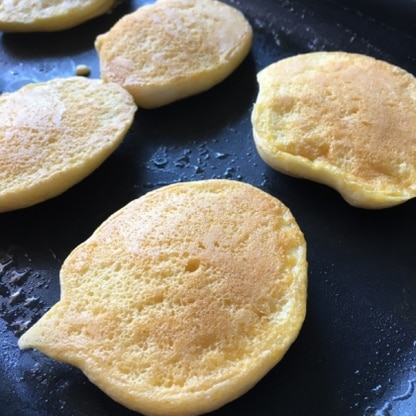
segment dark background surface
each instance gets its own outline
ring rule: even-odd
[[[58,269],[70,251],[89,236],[101,222],[128,202],[150,190],[173,182],[213,178],[229,178],[248,182],[279,198],[291,209],[304,233],[308,244],[309,290],[307,317],[299,337],[281,362],[247,394],[212,414],[219,415],[321,415],[403,416],[416,414],[416,258],[415,254],[416,200],[381,211],[369,211],[351,207],[332,189],[304,180],[292,178],[271,170],[260,160],[253,145],[250,115],[257,93],[256,73],[270,63],[290,55],[319,50],[340,50],[364,53],[400,66],[416,75],[415,49],[416,43],[414,1],[384,0],[336,0],[330,1],[288,0],[226,1],[243,11],[255,30],[252,53],[229,78],[208,92],[156,110],[139,110],[134,125],[119,149],[94,173],[59,197],[20,211],[0,214],[0,416],[116,416],[131,416],[136,414],[115,403],[90,383],[79,370],[52,360],[35,351],[18,351],[17,337],[59,299]],[[91,77],[99,77],[98,60],[92,44],[97,34],[105,32],[123,15],[150,1],[126,1],[110,14],[61,33],[47,34],[0,34],[0,92],[14,91],[26,83],[43,81],[59,76],[74,76],[76,64],[88,64],[92,70]]]

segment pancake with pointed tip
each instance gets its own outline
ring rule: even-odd
[[[56,79],[42,83],[29,84],[15,92],[1,94],[0,99],[0,192],[0,212],[8,211],[26,207],[39,203],[62,193],[86,177],[107,159],[122,141],[133,121],[135,112],[137,108],[130,94],[117,84],[79,77]]]
[[[142,6],[134,12],[121,18],[108,32],[97,37],[95,44],[99,56],[101,76],[103,80],[117,82],[128,90],[134,97],[137,104],[145,108],[155,108],[207,90],[219,83],[232,73],[241,63],[250,51],[252,40],[252,28],[241,12],[230,6],[215,0],[159,0],[153,4]]]
[[[290,210],[277,199],[255,187],[241,182],[225,180],[207,180],[168,185],[138,198],[116,212],[68,256],[61,269],[61,300],[19,339],[20,348],[36,348],[53,358],[77,366],[99,387],[111,397],[125,406],[146,415],[191,416],[211,411],[238,397],[260,380],[283,356],[299,334],[306,312],[307,279],[306,242]]]
[[[416,196],[416,78],[411,74],[392,64],[363,55],[343,52],[314,52],[283,59],[265,68],[258,74],[259,92],[252,114],[253,134],[258,152],[267,164],[279,171],[326,184],[337,190],[351,205],[372,209],[388,207],[399,204]]]

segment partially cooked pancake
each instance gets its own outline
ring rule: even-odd
[[[19,339],[20,348],[36,348],[53,358],[79,367],[96,385],[113,398],[127,407],[147,415],[196,415],[213,410],[246,392],[280,360],[297,336],[305,318],[307,281],[306,244],[303,235],[290,211],[278,200],[253,186],[223,179],[173,184],[151,192],[122,208],[101,225],[90,238],[75,249],[64,262],[61,271],[61,300]]]
[[[367,56],[342,52],[316,52],[296,56],[281,60],[262,70],[258,75],[260,91],[252,113],[254,139],[260,155],[270,166],[285,173],[306,178],[332,186],[352,205],[365,208],[382,208],[396,205],[416,196],[416,77],[397,66]]]
[[[0,212],[13,210],[30,206],[60,194],[83,179],[93,171],[118,147],[132,123],[137,106],[130,95],[120,85],[79,77],[53,79],[49,82],[30,84],[13,93],[5,93],[0,96]]]
[[[57,31],[71,28],[95,17],[102,15],[112,9],[118,0],[50,0],[46,1],[22,0],[2,0],[0,3],[0,31],[7,32]]]
[[[241,12],[234,8],[216,0],[159,0],[155,3],[143,6],[132,13],[123,17],[106,33],[97,37],[96,47],[100,60],[101,77],[106,81],[117,82],[128,90],[134,97],[137,104],[145,108],[155,108],[204,91],[219,83],[235,70],[249,52],[252,40],[252,28]]]

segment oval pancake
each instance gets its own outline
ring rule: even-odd
[[[307,288],[306,242],[290,210],[274,197],[250,185],[235,181],[215,179],[169,185],[148,193],[126,205],[104,222],[90,238],[76,248],[65,261],[61,270],[61,300],[18,340],[20,348],[36,348],[53,358],[79,367],[94,383],[115,400],[127,407],[146,415],[198,415],[215,409],[245,393],[280,360],[298,335],[305,317]]]
[[[265,68],[258,74],[259,92],[252,114],[253,135],[258,152],[267,164],[279,171],[326,184],[337,190],[351,205],[368,209],[384,208],[399,204],[416,196],[416,80],[413,75],[394,65],[364,55],[342,52],[314,52],[283,59]]]
[[[250,51],[252,40],[252,28],[241,12],[236,9],[221,2],[213,0],[159,0],[153,4],[142,6],[134,12],[121,18],[108,32],[97,37],[95,45],[99,57],[102,80],[116,82],[128,90],[134,97],[136,102],[140,107],[151,108],[162,106],[183,98],[205,91],[222,81],[237,68]]]
[[[119,0],[51,0],[45,1],[23,0],[2,0],[0,3],[0,31],[7,32],[29,32],[52,31],[58,31],[74,27],[93,18],[97,17],[111,10]]]
[[[118,85],[80,77],[56,78],[43,83],[29,84],[12,93],[5,93],[0,96],[0,123],[2,127],[0,134],[0,212],[13,210],[30,206],[58,195],[83,179],[93,171],[118,147],[132,123],[137,108],[130,94]]]

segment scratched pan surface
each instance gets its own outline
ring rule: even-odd
[[[276,60],[298,53],[319,50],[341,50],[364,53],[397,64],[416,74],[414,10],[410,1],[375,1],[242,0],[229,2],[244,12],[254,28],[254,42],[251,54],[234,74],[209,92],[156,110],[138,112],[134,125],[121,146],[97,171],[61,196],[27,209],[0,215],[0,416],[107,416],[131,416],[135,414],[114,402],[90,383],[79,370],[52,360],[35,351],[18,351],[17,337],[59,299],[58,271],[63,261],[73,248],[87,238],[102,221],[126,203],[150,190],[172,182],[212,178],[231,178],[254,184],[279,198],[292,210],[308,241],[309,291],[307,318],[298,339],[281,362],[247,394],[213,413],[224,416],[247,414],[264,415],[377,415],[404,416],[416,413],[416,294],[416,200],[382,211],[361,210],[348,206],[336,192],[327,187],[274,172],[259,159],[253,146],[249,116],[257,93],[256,72]],[[91,77],[99,77],[98,61],[92,45],[96,35],[105,31],[122,15],[148,2],[135,1],[122,4],[113,13],[62,33],[21,35],[0,33],[0,88],[2,92],[15,90],[25,84],[74,74],[76,64],[88,64],[92,70]]]

